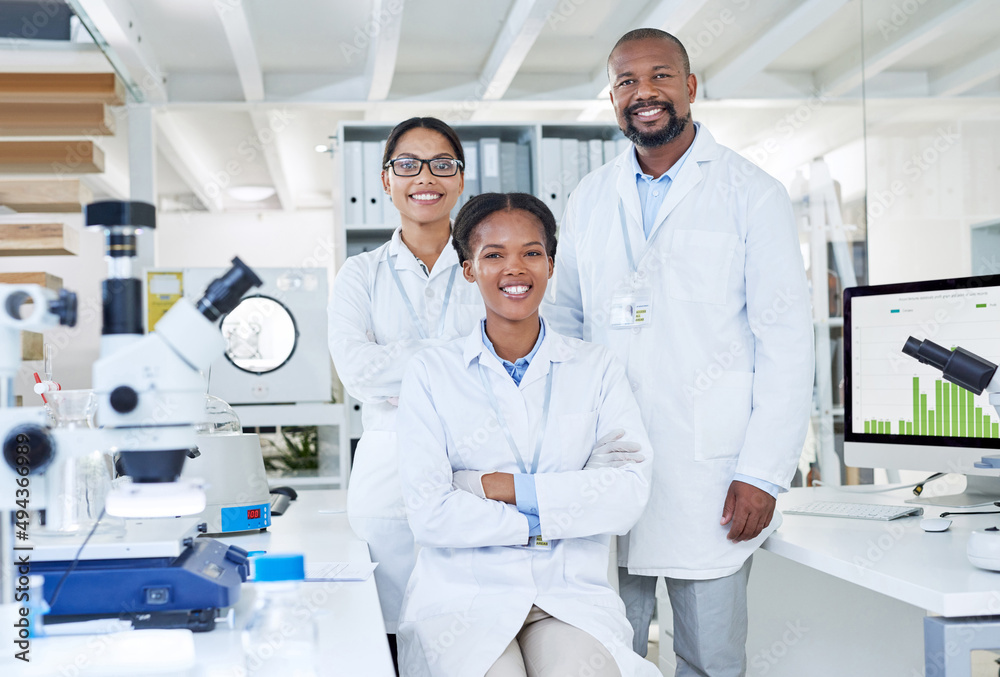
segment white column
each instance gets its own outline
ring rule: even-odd
[[[128,110],[130,199],[156,205],[156,167],[155,136],[156,132],[153,108],[148,104],[139,104],[131,103]],[[137,275],[141,275],[142,270],[155,266],[155,233],[144,233],[138,237],[136,268]]]

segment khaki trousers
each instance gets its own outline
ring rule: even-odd
[[[532,606],[521,630],[487,672],[485,677],[622,677],[613,658],[604,646],[592,636],[582,630],[555,618],[536,606]]]

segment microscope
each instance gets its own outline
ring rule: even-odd
[[[134,272],[137,236],[155,228],[155,207],[142,202],[104,201],[85,207],[85,227],[103,231],[108,274],[102,285],[103,323],[99,358],[93,365],[93,387],[97,397],[100,429],[63,431],[47,428],[43,409],[0,409],[0,430],[6,463],[0,464],[0,485],[11,488],[20,477],[27,477],[32,487],[31,509],[45,508],[44,471],[53,458],[102,450],[116,455],[121,475],[103,506],[108,515],[125,518],[125,533],[90,533],[46,542],[46,538],[30,542],[31,573],[44,575],[44,594],[51,607],[50,617],[128,616],[133,619],[156,617],[156,627],[189,627],[200,631],[213,628],[216,611],[234,604],[247,574],[247,552],[198,535],[208,530],[202,519],[178,517],[202,513],[206,504],[203,481],[180,477],[186,460],[199,455],[196,428],[205,412],[205,381],[201,374],[226,348],[215,321],[235,307],[248,290],[262,282],[238,257],[225,275],[213,281],[197,304],[181,298],[159,321],[154,332],[143,334],[142,284]],[[76,302],[66,294],[53,299],[41,289],[8,292],[34,295],[35,315],[22,320],[3,320],[10,333],[72,321]],[[5,518],[0,547],[7,558],[14,542]],[[15,510],[21,506],[7,504],[15,489],[3,490],[0,509]],[[4,334],[4,347],[15,340]],[[5,581],[5,596],[13,586]]]
[[[950,350],[929,340],[920,340],[910,336],[902,348],[903,353],[923,363],[940,370],[944,379],[979,395],[985,391],[989,393],[989,403],[1000,413],[1000,372],[997,365],[961,347]],[[967,546],[967,553],[970,563],[980,568],[1000,572],[1000,531],[993,527],[985,531],[972,531]],[[983,470],[1000,470],[1000,456],[985,456],[973,465]],[[998,497],[986,494],[984,501],[988,503]],[[1000,506],[1000,500],[993,503]]]

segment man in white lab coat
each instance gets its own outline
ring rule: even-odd
[[[640,29],[624,35],[608,58],[611,98],[620,126],[635,146],[584,178],[570,197],[561,226],[559,246],[562,256],[545,317],[558,331],[606,345],[624,362],[655,452],[652,495],[643,517],[619,546],[621,592],[634,628],[635,650],[644,656],[658,576],[665,576],[674,615],[674,643],[679,677],[745,675],[746,589],[752,552],[781,522],[774,510],[776,495],[788,487],[799,458],[810,413],[813,372],[813,330],[804,270],[790,200],[781,184],[741,156],[717,143],[705,127],[692,122],[690,109],[698,87],[683,46],[674,36],[654,29]]]

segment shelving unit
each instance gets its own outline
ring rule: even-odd
[[[530,173],[530,192],[555,207],[559,200],[545,197],[554,193],[562,194],[562,203],[578,182],[590,169],[590,162],[580,164],[572,171],[555,170],[544,160],[542,150],[544,139],[573,139],[579,142],[598,141],[626,142],[616,125],[566,122],[557,124],[543,123],[482,124],[478,123],[456,123],[452,125],[465,146],[467,159],[465,200],[473,191],[469,184],[481,183],[483,159],[478,151],[481,139],[499,139],[501,144],[512,143],[528,150]],[[333,156],[335,180],[340,192],[337,234],[340,256],[338,266],[348,256],[376,248],[389,239],[399,219],[391,205],[382,211],[383,218],[380,223],[364,223],[350,216],[366,198],[364,194],[365,180],[381,193],[381,183],[375,184],[380,168],[362,160],[359,168],[358,151],[348,151],[346,144],[354,142],[383,144],[394,126],[380,123],[344,122],[339,127]],[[558,179],[556,184],[543,178],[554,174]],[[562,217],[562,209],[553,209],[557,219]],[[377,156],[380,164],[382,145]],[[616,154],[623,148],[619,144]]]

